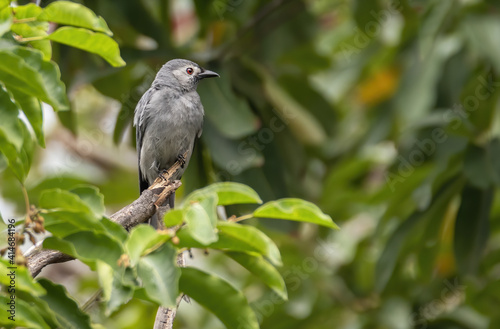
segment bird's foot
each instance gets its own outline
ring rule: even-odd
[[[186,163],[186,157],[185,159],[184,155],[180,154],[177,157],[177,161],[179,161],[181,165],[181,168],[185,168],[184,167]]]
[[[168,181],[167,177],[164,176],[167,175],[168,175],[168,170],[164,169],[160,172],[159,176],[165,181]]]

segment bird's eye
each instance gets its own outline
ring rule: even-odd
[[[192,68],[187,68],[186,70],[187,74],[192,75],[194,71],[193,70]]]

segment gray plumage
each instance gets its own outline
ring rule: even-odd
[[[190,159],[196,139],[200,137],[202,130],[204,111],[200,98],[196,90],[199,81],[204,78],[218,76],[217,73],[203,69],[196,63],[182,59],[174,59],[163,65],[152,84],[139,101],[135,109],[134,124],[136,128],[136,143],[138,155],[139,177],[141,192],[149,187],[162,171],[172,166],[181,155],[188,151],[184,166],[175,174],[174,179],[180,179]],[[170,204],[173,206],[173,197]]]

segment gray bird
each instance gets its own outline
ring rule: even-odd
[[[196,89],[199,82],[204,78],[219,77],[217,73],[204,69],[194,62],[183,59],[174,59],[164,64],[157,74],[151,86],[141,98],[135,109],[134,124],[136,128],[136,143],[138,155],[139,179],[141,192],[148,188],[159,175],[173,165],[178,159],[184,162],[183,168],[179,169],[173,179],[180,179],[190,159],[196,139],[201,137],[204,112],[203,107]],[[168,202],[173,208],[174,194]],[[187,158],[181,157],[188,150]],[[152,222],[153,227],[157,224]]]

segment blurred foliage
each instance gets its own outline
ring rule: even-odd
[[[156,230],[148,224],[137,225],[128,232],[120,225],[107,218],[104,197],[95,186],[70,182],[63,185],[59,176],[45,180],[28,193],[24,184],[34,156],[33,137],[37,139],[39,146],[45,146],[42,103],[51,104],[53,111],[71,110],[57,63],[50,60],[53,41],[99,55],[114,67],[124,66],[117,43],[108,36],[112,34],[104,19],[83,5],[67,1],[54,2],[43,8],[31,3],[15,7],[5,0],[2,4],[3,42],[0,49],[0,54],[4,59],[0,68],[0,110],[5,119],[0,128],[2,158],[20,184],[27,213],[18,223],[11,216],[3,226],[0,268],[2,287],[0,299],[7,307],[8,316],[0,318],[1,327],[58,328],[90,328],[102,326],[87,313],[98,300],[104,309],[104,315],[109,315],[135,298],[166,308],[175,308],[182,292],[210,311],[229,328],[259,329],[257,317],[243,293],[221,277],[192,267],[180,266],[180,255],[188,249],[221,250],[259,278],[283,300],[288,298],[283,277],[274,266],[283,266],[278,246],[265,233],[254,227],[236,223],[249,218],[271,218],[318,224],[337,230],[336,224],[314,204],[298,198],[287,198],[265,203],[253,212],[240,217],[223,215],[224,206],[239,204],[262,204],[262,200],[252,188],[243,184],[228,182],[213,183],[186,196],[184,202],[164,216],[165,225],[162,230]],[[28,270],[30,250],[23,254],[23,249],[36,244],[39,238],[44,249],[57,250],[81,262],[97,275],[101,289],[81,307],[64,287],[44,278],[34,280]],[[72,131],[77,127],[70,115],[60,116],[61,122]],[[231,91],[227,83],[224,90],[214,90],[222,100]],[[38,205],[32,205],[28,199],[39,192]],[[226,99],[226,112],[230,113],[230,103],[238,98]],[[49,32],[50,24],[66,25]],[[29,132],[23,114],[34,132]]]
[[[68,133],[45,111],[44,121],[53,121],[43,132],[33,129],[38,141],[45,140],[47,149],[36,153],[25,185],[34,204],[43,190],[50,188],[69,189],[84,182],[99,186],[108,213],[136,198],[137,189],[131,120],[136,103],[152,81],[158,68],[170,58],[189,58],[221,74],[221,78],[205,82],[198,87],[206,112],[204,133],[182,182],[179,199],[196,189],[218,181],[233,181],[251,185],[265,202],[286,196],[313,201],[340,225],[340,232],[292,222],[250,220],[277,243],[284,263],[279,269],[288,289],[287,303],[239,266],[246,260],[214,251],[207,257],[196,254],[194,260],[243,290],[264,328],[498,328],[499,323],[500,198],[496,192],[500,183],[500,134],[499,99],[500,46],[495,37],[500,33],[500,3],[490,0],[319,0],[313,1],[285,0],[139,1],[85,0],[84,4],[108,22],[98,26],[113,32],[127,66],[114,69],[97,56],[66,46],[74,43],[52,43],[51,55],[44,39],[29,44],[57,62],[69,94],[70,111],[59,112],[59,122],[78,137]],[[97,309],[91,318],[109,328],[138,328],[151,323],[154,305],[134,299],[107,317]],[[24,200],[12,173],[20,177],[32,161],[20,156],[16,166],[9,169],[2,157],[2,195],[10,211],[1,210],[4,218],[23,214]],[[222,324],[195,303],[181,306],[177,319],[177,328],[219,328]],[[40,100],[56,108],[64,100],[56,94],[41,94]],[[255,209],[248,206],[227,206],[228,213],[240,215]],[[29,115],[31,102],[21,106],[30,124],[42,119]],[[27,141],[9,139],[11,155]],[[0,62],[0,68],[8,66],[6,60],[16,55],[7,49]],[[75,296],[83,303],[89,288],[83,285]],[[9,18],[0,20],[0,33],[9,30]],[[29,36],[39,36],[39,29],[32,27]],[[13,124],[2,129],[18,129]]]

